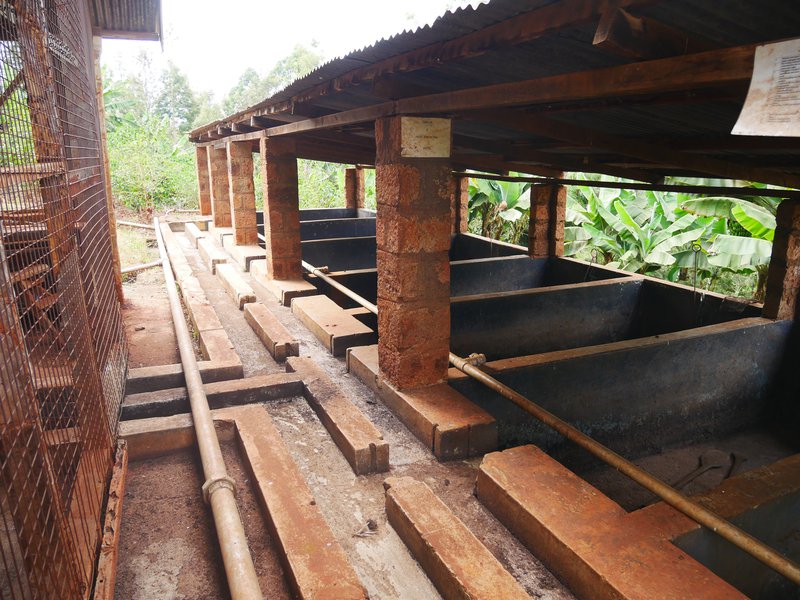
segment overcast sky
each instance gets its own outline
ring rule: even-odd
[[[479,0],[292,0],[285,2],[258,0],[227,0],[220,2],[189,0],[162,0],[164,38],[163,53],[158,42],[138,42],[122,40],[103,40],[103,61],[117,76],[135,67],[134,59],[143,49],[149,54],[157,72],[169,59],[186,73],[193,88],[198,91],[211,90],[219,101],[248,66],[264,75],[297,44],[310,47],[314,42],[327,61],[402,31],[430,23],[447,10],[470,4],[477,5]]]

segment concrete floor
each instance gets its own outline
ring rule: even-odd
[[[473,490],[479,459],[440,463],[364,385],[346,373],[344,361],[333,357],[294,316],[289,308],[282,306],[244,273],[261,300],[300,343],[300,355],[311,357],[381,432],[390,446],[391,473],[356,476],[307,402],[301,398],[271,403],[267,408],[336,538],[372,598],[423,599],[441,597],[392,528],[385,522],[383,481],[387,476],[410,475],[426,483],[487,547],[533,598],[568,599],[574,596],[475,499]],[[224,597],[223,575],[208,511],[200,496],[201,474],[193,456],[186,453],[131,464],[131,475],[124,509],[117,598],[191,598]],[[285,370],[269,356],[215,276],[210,274],[185,235],[178,234],[185,255],[242,359],[246,377]],[[284,597],[272,559],[272,543],[259,523],[260,516],[251,512],[247,492],[242,510],[265,591],[275,590],[275,597]],[[226,459],[237,480],[246,476],[237,467],[236,450],[226,450]],[[374,535],[359,535],[371,518],[378,524]],[[158,340],[150,338],[151,347],[158,346]]]

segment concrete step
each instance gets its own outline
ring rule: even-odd
[[[216,268],[216,273],[225,289],[239,309],[243,310],[245,304],[255,302],[256,298],[255,294],[251,286],[242,278],[237,269],[233,264],[219,264]]]
[[[292,311],[335,357],[345,355],[347,348],[372,344],[377,341],[377,333],[347,312],[326,296],[319,295],[296,298],[292,301]]]
[[[194,246],[197,249],[199,240],[205,238],[206,234],[203,230],[202,232],[199,227],[194,223],[186,223],[184,231],[187,236]]]
[[[283,362],[289,356],[299,356],[299,342],[293,338],[286,328],[266,306],[257,302],[245,304],[243,311],[244,317],[266,348],[276,361]]]
[[[358,409],[332,381],[325,371],[309,358],[294,357],[287,360],[287,371],[293,372],[302,377],[304,393],[305,397],[357,475],[378,472],[385,472],[389,470],[389,446],[381,434],[368,418]]]
[[[227,256],[212,240],[207,237],[198,240],[197,248],[203,261],[212,274],[216,272],[217,265],[227,263]]]
[[[509,600],[521,600],[530,598],[523,588],[478,539],[425,484],[410,477],[390,477],[385,482],[387,515],[389,522],[421,565],[444,599]]]
[[[497,448],[497,423],[491,415],[446,384],[399,391],[383,379],[379,372],[377,345],[349,349],[347,356],[348,371],[376,393],[389,408],[414,434],[421,441],[427,445],[439,460],[463,459],[472,456],[479,456]]]
[[[480,467],[476,487],[478,498],[524,545],[581,598],[604,600],[624,598],[683,598],[725,599],[744,598],[742,594],[677,547],[659,530],[642,526],[616,503],[535,446],[528,445],[486,455]]]

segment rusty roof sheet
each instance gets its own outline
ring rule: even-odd
[[[388,97],[373,86],[375,78],[389,79],[398,97],[417,96],[527,80],[635,63],[636,59],[593,45],[599,19],[583,19],[521,43],[493,46],[484,51],[439,61],[419,69],[413,62],[397,62],[402,65],[365,81],[358,78],[359,70],[414,51],[447,43],[537,9],[586,4],[560,0],[493,0],[488,3],[448,12],[431,24],[413,31],[406,31],[326,63],[259,104],[191,132],[194,139],[218,126],[242,121],[253,115],[275,116],[285,122],[296,105],[321,115],[385,103]],[[665,140],[678,145],[705,139],[731,138],[730,132],[744,100],[746,85],[737,84],[665,98],[663,94],[652,98],[623,98],[572,106],[529,106],[525,110],[544,114],[550,119],[623,138]],[[636,16],[649,17],[668,27],[701,39],[712,48],[727,48],[800,36],[800,13],[795,2],[769,0],[641,0],[628,10]],[[708,153],[736,163],[773,167],[800,175],[800,139],[795,152],[791,140],[782,139],[775,145],[781,152],[769,148],[769,141],[760,140],[756,149],[743,148],[741,140],[734,140]],[[456,116],[453,132],[503,143],[529,144],[547,150],[548,139],[487,122],[481,123]],[[569,164],[581,163],[588,155],[588,149],[559,142],[558,154]],[[657,174],[681,170],[668,163],[652,163],[642,166]],[[594,147],[616,164],[637,162],[613,152]]]
[[[89,0],[89,5],[93,29],[97,35],[104,37],[161,40],[161,0]]]

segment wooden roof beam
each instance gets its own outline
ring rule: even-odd
[[[473,117],[486,122],[492,122],[541,136],[557,139],[582,146],[594,147],[625,156],[629,156],[653,163],[659,167],[674,167],[691,171],[701,174],[731,179],[745,180],[796,188],[800,186],[800,175],[711,158],[669,149],[659,144],[650,144],[574,125],[561,121],[550,120],[537,115],[531,115],[519,110],[506,110],[502,111],[486,111],[473,113]]]
[[[681,30],[666,25],[648,17],[636,17],[621,8],[608,10],[601,18],[594,36],[593,45],[616,54],[639,60],[647,60],[706,51],[719,47],[707,40],[692,36]]]
[[[387,102],[275,127],[268,130],[268,135],[285,135],[320,129],[327,129],[373,121],[378,118],[398,114],[452,114],[464,111],[565,102],[583,101],[589,102],[609,98],[617,98],[697,89],[750,81],[756,44],[688,55],[523,81],[472,88]]]

